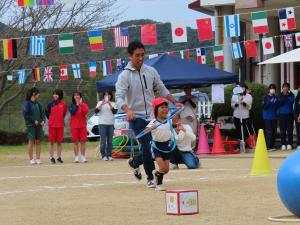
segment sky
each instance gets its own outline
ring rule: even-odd
[[[188,8],[188,4],[195,0],[118,0],[117,6],[125,10],[121,19],[117,23],[128,20],[137,19],[150,19],[161,22],[185,21],[188,26],[195,28],[196,26],[196,19],[206,17],[206,15]]]

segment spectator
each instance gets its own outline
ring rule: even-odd
[[[250,130],[252,130],[248,125],[251,123],[250,118],[250,111],[252,107],[252,102],[253,100],[251,95],[245,92],[249,88],[245,85],[241,84],[234,88],[233,91],[233,95],[231,101],[231,106],[234,110],[233,114],[234,118],[234,124],[236,128],[238,135],[239,140],[242,140],[241,126],[242,125],[243,126],[244,142],[246,139],[250,134]],[[242,120],[242,124],[241,124],[241,120]],[[248,129],[247,128],[246,126],[248,126]]]
[[[197,135],[197,124],[198,126],[196,114],[197,104],[197,99],[196,97],[192,95],[192,90],[190,86],[185,86],[184,89],[185,95],[179,98],[179,102],[183,104],[184,105],[184,109],[182,113],[181,112],[182,123],[185,124],[190,125],[195,135],[196,133]]]
[[[270,84],[268,90],[268,94],[264,96],[263,101],[263,117],[265,128],[265,135],[267,147],[268,151],[273,151],[275,148],[275,142],[277,127],[277,111],[279,107],[279,99],[277,95],[276,97],[276,88],[275,84]]]
[[[69,110],[71,114],[70,121],[71,134],[73,142],[73,148],[75,156],[75,158],[74,162],[77,163],[80,161],[83,162],[87,162],[87,160],[85,156],[86,146],[85,148],[85,143],[87,139],[86,117],[86,115],[88,112],[88,105],[82,101],[82,95],[80,92],[76,91],[75,93],[74,91],[72,98],[72,102],[69,107]],[[80,142],[80,154],[79,156],[78,142]]]
[[[116,106],[115,104],[111,102],[113,98],[113,96],[112,92],[107,91],[103,93],[103,100],[98,102],[97,107],[96,105],[95,113],[98,113],[99,123],[100,145],[100,150],[101,156],[103,161],[113,160],[112,157],[112,141],[114,130],[114,115],[117,111]]]
[[[294,111],[295,119],[296,128],[297,138],[297,150],[300,150],[300,83],[298,86],[298,91],[297,95],[295,99]]]
[[[63,100],[62,102],[63,96],[63,91],[59,89],[57,89],[53,91],[53,99],[47,106],[45,112],[48,119],[48,139],[49,145],[50,163],[52,164],[56,164],[56,161],[54,157],[54,144],[56,141],[57,145],[57,162],[62,163],[63,163],[63,161],[61,157],[62,151],[62,144],[64,137],[64,127],[65,125],[64,120],[67,110],[67,105]]]
[[[196,139],[196,137],[191,128],[190,125],[184,124],[182,123],[181,118],[180,116],[175,116],[173,119],[173,126],[177,134],[177,148],[172,152],[170,161],[171,163],[171,168],[174,169],[178,168],[178,164],[183,163],[187,166],[188,169],[194,169],[199,168],[199,159],[194,153],[192,149],[192,144]]]
[[[37,164],[41,164],[40,156],[41,148],[41,141],[44,135],[42,127],[44,125],[45,121],[45,116],[44,111],[41,104],[38,101],[38,100],[40,93],[38,89],[34,87],[34,88],[29,89],[26,96],[26,99],[23,105],[23,115],[25,120],[26,128],[27,126],[28,148],[28,153],[31,165]],[[33,148],[34,144],[36,147],[36,158],[33,157]]]
[[[294,95],[290,90],[290,84],[285,82],[282,86],[282,91],[279,98],[280,98],[279,119],[280,126],[281,146],[281,150],[291,150],[292,148],[293,140],[293,131],[294,115],[293,109],[294,99]],[[287,139],[286,141],[286,137],[287,135]]]

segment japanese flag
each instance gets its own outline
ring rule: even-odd
[[[296,46],[300,46],[300,32],[296,33],[295,34]]]
[[[186,26],[184,22],[180,21],[181,22],[175,22],[171,23],[172,35],[173,44],[174,43],[178,43],[187,42],[187,31]]]
[[[274,51],[274,47],[273,38],[271,37],[267,38],[263,38],[262,40],[263,54],[265,55],[272,54],[276,51]]]

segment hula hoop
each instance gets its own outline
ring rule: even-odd
[[[166,123],[174,117],[180,113],[185,109],[183,108],[179,108],[181,109],[177,109],[177,110],[172,112],[170,116],[162,122],[157,125],[158,128],[161,125]],[[149,129],[146,129],[139,133],[136,137],[138,139],[152,131],[152,130],[148,128]]]
[[[269,217],[268,220],[275,222],[300,222],[300,218],[295,216],[296,215],[288,215],[286,216],[281,216]]]
[[[127,117],[127,115],[125,114],[119,114],[115,116],[115,119],[126,119]],[[145,119],[149,118],[149,116],[138,114],[136,114],[136,118]]]

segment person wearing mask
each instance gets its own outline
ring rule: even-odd
[[[117,111],[115,104],[111,102],[113,98],[113,96],[112,92],[107,91],[103,93],[103,100],[98,102],[97,107],[96,105],[95,113],[98,113],[99,123],[100,145],[100,153],[103,161],[111,161],[113,160],[112,155],[112,142],[114,130],[114,121],[115,123],[114,115]]]
[[[234,88],[234,92],[231,101],[231,106],[234,110],[233,114],[234,118],[234,124],[236,128],[238,135],[239,140],[242,140],[242,137],[241,126],[243,126],[244,142],[249,135],[250,135],[248,131],[247,128],[246,127],[248,123],[249,125],[250,119],[250,111],[252,107],[252,104],[253,100],[251,95],[245,91],[249,88],[245,85],[241,84]]]
[[[290,150],[292,149],[293,141],[293,132],[294,114],[293,110],[294,100],[294,95],[290,90],[290,84],[285,82],[282,86],[282,91],[279,97],[280,98],[279,119],[280,126],[281,146],[281,150]],[[286,137],[287,135],[287,139],[286,141]]]
[[[276,97],[276,88],[275,84],[270,84],[268,88],[268,94],[264,96],[263,101],[263,117],[265,129],[265,137],[268,151],[273,151],[275,148],[275,142],[277,127],[277,111],[279,107],[279,99],[277,95]]]
[[[298,91],[297,95],[295,99],[294,108],[294,112],[296,128],[297,138],[297,150],[300,150],[300,84],[298,84]]]
[[[184,109],[182,113],[181,112],[182,123],[185,124],[189,125],[192,129],[195,135],[197,134],[197,124],[198,126],[196,114],[197,104],[197,99],[196,97],[192,95],[192,90],[190,86],[186,86],[185,85],[184,90],[185,95],[180,97],[178,101],[184,105]]]
[[[176,102],[174,98],[166,88],[161,80],[159,75],[154,68],[144,64],[145,52],[145,47],[140,41],[132,41],[128,47],[128,56],[130,60],[123,72],[118,77],[116,84],[116,101],[119,109],[122,109],[126,114],[131,128],[134,132],[136,136],[145,129],[151,119],[149,120],[151,114],[153,110],[152,107],[152,102],[154,98],[154,91],[158,92],[158,95],[165,98],[177,107],[182,107],[182,104]],[[155,168],[151,153],[151,145],[150,145],[152,138],[151,133],[149,133],[138,139],[141,146],[141,152],[128,161],[129,167],[133,170],[133,174],[136,179],[141,180],[142,176],[139,167],[142,163],[147,176],[147,187],[151,188],[155,188],[154,177],[152,172]]]

